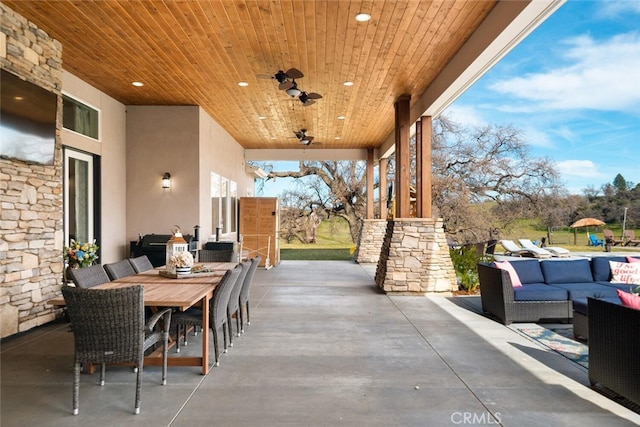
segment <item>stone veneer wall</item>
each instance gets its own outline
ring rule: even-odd
[[[2,337],[25,331],[55,319],[56,311],[45,302],[53,296],[58,296],[62,280],[63,261],[61,252],[63,227],[61,127],[61,114],[57,114],[55,159],[53,165],[34,164],[0,158],[0,331]],[[0,64],[2,68],[58,95],[58,113],[61,109],[62,59],[62,45],[0,2]]]
[[[450,292],[457,289],[457,282],[446,239],[442,219],[414,218],[394,219],[388,221],[386,233],[377,267],[375,280],[377,285],[383,290],[388,293],[412,294],[419,295],[435,292]]]
[[[387,227],[387,219],[366,219],[362,221],[355,257],[355,261],[359,263],[377,263],[379,259]]]

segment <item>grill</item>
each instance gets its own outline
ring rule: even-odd
[[[172,235],[154,234],[148,234],[143,236],[140,240],[131,243],[131,257],[146,255],[154,267],[157,267],[165,265],[166,257],[166,244],[169,239],[171,239]],[[183,235],[183,237],[189,246],[189,250],[195,256],[198,242],[190,235]]]

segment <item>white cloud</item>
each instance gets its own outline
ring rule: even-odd
[[[451,120],[465,127],[483,127],[489,123],[482,118],[480,113],[475,106],[455,104],[446,109],[446,116]]]
[[[556,165],[560,174],[573,177],[600,178],[604,176],[601,172],[599,172],[595,164],[589,160],[567,160],[558,162],[557,161]]]
[[[614,18],[622,14],[629,13],[634,14],[632,13],[640,14],[640,2],[633,0],[627,0],[625,1],[609,1],[603,2],[602,9],[602,15],[609,18],[614,17]]]
[[[528,74],[524,76],[501,81],[493,84],[490,88],[500,93],[519,98],[526,104],[516,107],[511,101],[508,110],[515,111],[587,109],[629,112],[636,115],[640,109],[640,80],[637,76],[640,72],[640,32],[617,35],[605,41],[597,41],[588,36],[581,36],[561,42],[569,47],[563,58],[573,64],[545,72]]]

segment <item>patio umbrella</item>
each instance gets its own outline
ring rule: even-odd
[[[590,226],[600,226],[605,225],[605,222],[595,218],[588,217],[584,218],[578,220],[569,226],[574,229],[574,245],[578,244],[577,243],[577,228],[586,227],[587,237],[589,237],[589,233],[588,228]]]
[[[570,224],[570,228],[575,228],[593,226],[600,226],[605,225],[605,222],[595,218],[591,218],[590,217],[586,218],[583,218],[579,220],[578,220],[571,225]]]

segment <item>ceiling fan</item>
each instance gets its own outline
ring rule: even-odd
[[[299,70],[295,68],[291,68],[286,71],[280,70],[273,75],[267,74],[259,74],[255,77],[263,79],[274,79],[278,81],[280,90],[287,90],[291,88],[296,86],[295,79],[298,79],[304,77],[304,74]]]
[[[264,79],[276,79],[279,83],[278,88],[285,91],[290,96],[293,98],[297,97],[304,106],[308,106],[314,104],[316,99],[322,99],[321,95],[313,92],[309,93],[298,88],[296,80],[304,77],[304,74],[299,70],[295,68],[291,68],[286,71],[280,70],[273,75],[265,74],[258,74],[257,77]]]
[[[306,145],[310,145],[315,137],[306,135],[307,129],[301,129],[298,131],[294,131],[295,137],[299,140],[301,144]]]

